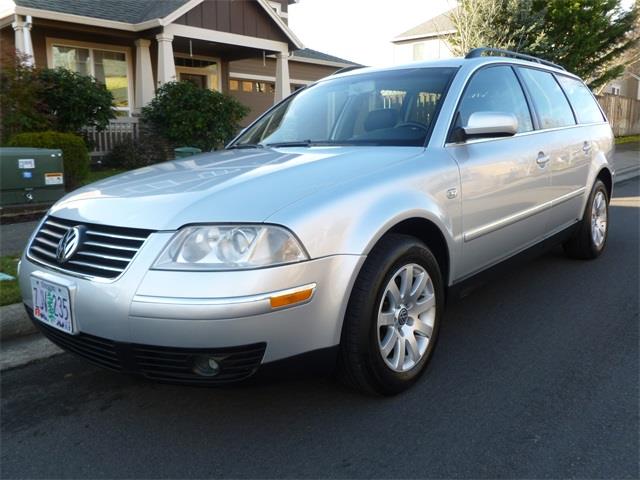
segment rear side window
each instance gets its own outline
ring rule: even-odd
[[[531,115],[524,94],[516,76],[511,67],[507,66],[497,66],[482,69],[475,74],[469,82],[464,92],[456,118],[455,127],[462,127],[466,125],[471,114],[477,112],[501,112],[514,114],[518,120],[518,132],[525,132],[533,130]]]
[[[525,68],[518,68],[530,93],[534,107],[538,115],[541,129],[554,128],[575,125],[575,120],[570,106],[562,90],[552,74],[540,70]]]
[[[557,78],[572,105],[579,124],[596,123],[600,123],[605,120],[597,103],[590,91],[581,81],[558,74]]]

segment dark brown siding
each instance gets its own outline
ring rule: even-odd
[[[261,6],[253,0],[205,0],[184,15],[177,19],[174,23],[196,27],[279,41],[288,42],[286,35],[282,32]]]

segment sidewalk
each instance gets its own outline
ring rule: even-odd
[[[616,151],[614,157],[614,166],[616,170],[616,182],[620,182],[633,177],[640,175],[640,142],[634,142],[616,146]]]

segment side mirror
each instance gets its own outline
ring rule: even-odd
[[[458,129],[455,133],[456,140],[461,141],[476,138],[487,138],[513,136],[518,132],[518,120],[516,116],[510,113],[487,111],[480,111],[471,114],[466,125]]]

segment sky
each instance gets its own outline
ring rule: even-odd
[[[289,5],[289,25],[306,47],[317,50],[369,66],[379,66],[393,63],[393,51],[391,40],[401,33],[433,17],[450,9],[455,4],[455,0],[299,0],[300,3]]]
[[[390,41],[399,34],[448,10],[456,4],[455,0],[299,0],[300,3],[289,5],[289,24],[305,46],[317,50],[369,66],[389,65],[393,63],[393,47]],[[629,9],[635,0],[624,0],[623,5]]]

